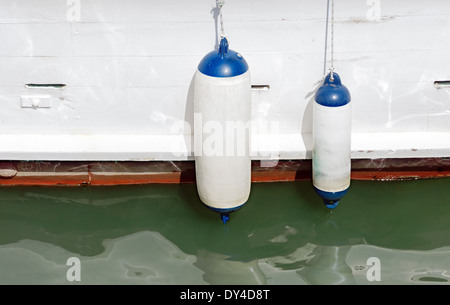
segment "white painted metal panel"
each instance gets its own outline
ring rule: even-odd
[[[174,128],[175,123],[183,120],[193,124],[192,79],[199,60],[216,45],[215,1],[193,0],[79,0],[79,20],[73,20],[74,5],[62,0],[1,0],[0,5],[0,106],[0,159],[72,159],[77,160],[186,159],[191,158],[189,129]],[[352,94],[353,158],[368,157],[363,151],[374,151],[370,157],[450,156],[450,88],[436,89],[433,81],[450,79],[450,9],[450,2],[443,0],[422,1],[418,0],[369,1],[349,0],[336,2],[335,48],[336,70]],[[327,1],[287,0],[227,0],[224,9],[225,28],[230,40],[230,48],[243,54],[250,66],[253,84],[270,84],[269,91],[254,91],[252,95],[252,118],[258,125],[273,124],[276,128],[255,130],[255,158],[268,155],[272,158],[310,158],[312,99],[325,70],[325,35]],[[37,108],[21,107],[21,95],[49,94],[52,98],[51,107]],[[47,84],[66,84],[65,89],[25,88],[28,83]],[[105,148],[100,150],[91,145],[92,138]],[[173,136],[182,142],[173,149]],[[56,138],[59,146],[50,145]],[[382,142],[383,136],[393,141]],[[125,138],[127,145],[118,145]]]

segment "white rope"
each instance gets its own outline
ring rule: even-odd
[[[330,80],[333,81],[334,79],[333,75],[334,71],[334,10],[334,0],[330,0],[332,1],[331,14],[331,50],[330,69],[330,75],[331,73]]]
[[[223,0],[216,0],[217,7],[219,8],[219,14],[221,30],[221,38],[227,37],[226,36],[224,28],[223,17],[222,8],[225,3],[225,1]]]

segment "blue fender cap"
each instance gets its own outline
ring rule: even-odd
[[[330,192],[321,190],[315,187],[314,188],[318,195],[322,198],[324,203],[328,208],[332,209],[336,208],[341,198],[347,193],[349,188],[346,189],[342,191],[336,192]]]
[[[220,213],[220,216],[223,223],[225,224],[229,221],[230,217],[230,213],[236,211],[245,205],[245,202],[244,204],[231,208],[226,208],[224,209],[220,208],[216,208],[209,206],[205,204],[208,208],[215,212]]]
[[[197,69],[202,73],[209,76],[216,77],[232,77],[237,76],[243,74],[248,71],[249,68],[247,63],[241,54],[229,49],[228,41],[225,37],[221,39],[220,45],[218,50],[212,51],[205,56],[201,61]]]
[[[245,203],[238,206],[231,208],[218,208],[212,207],[208,205],[205,204],[209,209],[215,212],[221,213],[230,213],[238,210],[244,206],[245,204]]]
[[[338,74],[333,72],[333,81],[331,78],[331,73],[328,74],[325,79],[322,86],[316,91],[315,97],[315,101],[319,104],[323,106],[330,107],[338,107],[346,105],[350,102],[351,98],[349,91],[343,84],[342,86],[341,80]]]

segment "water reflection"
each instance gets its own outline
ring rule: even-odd
[[[337,210],[330,211],[322,207],[309,182],[254,184],[249,202],[237,213],[232,214],[230,223],[224,227],[217,215],[200,204],[194,184],[71,188],[0,188],[0,283],[23,283],[66,284],[67,259],[74,256],[79,257],[82,264],[82,284],[112,284],[117,283],[150,284],[358,284],[372,283],[391,284],[448,284],[450,277],[450,252],[448,218],[450,207],[445,199],[450,197],[450,179],[438,179],[404,182],[373,182],[353,181],[351,191]],[[366,260],[376,256],[380,261],[381,282],[369,282],[367,276],[370,266]]]

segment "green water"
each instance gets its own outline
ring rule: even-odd
[[[353,181],[350,190],[336,209],[331,211],[324,207],[312,188],[310,181],[253,184],[250,200],[243,208],[232,214],[228,225],[222,224],[218,215],[208,209],[199,201],[194,184],[105,187],[55,188],[29,187],[0,188],[0,284],[446,284],[450,283],[450,178],[395,182]],[[80,281],[69,282],[67,275],[70,266],[66,263],[71,256],[79,259]],[[376,257],[378,264],[369,263],[367,259]],[[373,280],[368,274],[378,274],[380,278]]]

